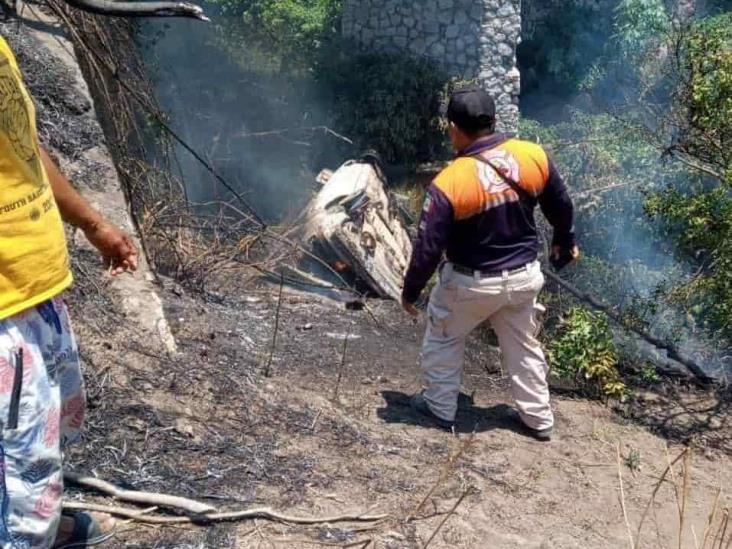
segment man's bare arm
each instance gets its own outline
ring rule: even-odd
[[[45,150],[41,148],[41,158],[49,180],[58,207],[63,220],[84,231],[87,238],[99,251],[106,265],[114,276],[128,270],[136,270],[138,263],[138,252],[134,243],[128,234],[110,224],[78,193],[59,169]]]

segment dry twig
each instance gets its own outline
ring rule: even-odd
[[[467,488],[461,495],[455,504],[445,516],[439,524],[425,543],[422,549],[427,549],[429,545],[435,537],[439,532],[443,526],[455,512],[462,503],[467,496],[471,493],[471,489]]]
[[[339,368],[336,386],[334,392],[333,400],[337,402],[338,400],[340,387],[345,367],[348,341],[351,333],[352,327],[351,322],[348,322],[348,326],[344,340],[342,349],[341,360]]]
[[[446,481],[450,474],[456,467],[460,459],[465,453],[475,440],[475,430],[470,436],[465,438],[460,444],[455,452],[449,456],[442,466],[440,474],[436,482],[413,510],[409,514],[405,520],[409,521],[413,520],[430,498],[442,484]]]
[[[193,516],[174,516],[140,515],[140,511],[136,509],[75,501],[65,501],[63,505],[64,509],[73,510],[84,510],[105,513],[112,515],[131,519],[137,522],[149,524],[200,524],[204,525],[217,522],[239,521],[259,518],[276,522],[311,525],[316,524],[344,522],[374,522],[386,519],[389,515],[383,514],[379,515],[349,514],[319,517],[298,517],[280,513],[268,508],[254,508],[245,510],[210,513]]]
[[[691,449],[687,449],[684,455],[683,465],[684,469],[682,495],[679,519],[679,538],[678,545],[679,549],[682,549],[683,543],[683,532],[685,520],[687,503],[691,487],[691,465],[692,453]]]
[[[633,549],[638,549],[640,545],[641,533],[644,522],[651,507],[655,501],[656,496],[668,474],[673,471],[672,467],[676,463],[686,454],[687,450],[687,448],[672,461],[669,459],[668,465],[655,486],[651,496],[641,516],[636,535],[636,541]]]
[[[626,527],[629,540],[629,547],[632,549],[636,546],[633,536],[627,512],[622,474],[622,462],[620,444],[618,443],[616,447],[617,457],[617,470],[619,486],[619,499],[624,521]]]
[[[718,531],[715,535],[715,541],[718,536],[719,538],[719,544],[717,549],[723,549],[725,539],[730,519],[730,511],[727,507],[723,513],[724,517],[720,524]],[[728,543],[725,549],[729,549],[732,545],[732,535]]]
[[[701,548],[704,549],[706,548],[708,537],[710,533],[713,524],[716,518],[720,499],[722,491],[722,487],[720,486],[717,491],[708,518],[704,531],[702,539],[702,544]]]
[[[274,356],[279,328],[280,314],[284,282],[284,276],[280,276],[280,281],[277,304],[275,315],[274,327],[272,341],[269,355],[262,374],[266,377],[271,377],[271,367]]]
[[[212,512],[217,509],[213,506],[189,499],[172,495],[122,489],[108,482],[98,478],[86,476],[70,472],[64,472],[64,478],[65,480],[84,487],[92,488],[122,501],[137,503],[144,503],[153,506],[158,506],[169,507],[183,510],[191,513],[198,514]]]

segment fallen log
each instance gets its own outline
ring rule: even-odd
[[[657,348],[666,351],[668,357],[684,366],[700,381],[705,384],[715,383],[715,379],[707,374],[699,364],[671,343],[663,341],[641,328],[629,325],[623,318],[608,305],[591,294],[582,291],[546,267],[542,269],[545,276],[570,293],[596,310],[600,311],[624,329],[634,333],[645,341]]]

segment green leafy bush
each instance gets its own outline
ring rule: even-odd
[[[231,31],[246,32],[246,42],[250,43],[256,40],[264,43],[267,52],[278,51],[278,65],[307,71],[311,67],[323,44],[339,38],[339,20],[342,8],[342,0],[213,0],[222,6],[223,13],[242,17],[236,24],[227,24],[226,33],[231,38]],[[232,47],[236,49],[236,36]]]
[[[548,345],[548,354],[552,375],[572,382],[579,388],[595,396],[622,398],[626,395],[626,387],[618,371],[618,357],[612,334],[605,318],[580,307],[575,307],[570,310],[561,322],[558,332]]]
[[[645,204],[649,214],[664,219],[668,230],[679,244],[679,254],[693,261],[699,266],[697,272],[687,283],[677,286],[672,292],[672,299],[702,321],[705,327],[711,331],[715,330],[728,341],[732,340],[732,199],[728,189],[721,187],[714,190],[696,193],[687,192],[683,193],[674,189],[651,195]]]
[[[686,134],[680,141],[679,145],[685,153],[701,160],[718,171],[728,188],[732,188],[732,12],[696,23],[682,39],[683,67],[686,78],[682,83],[679,97],[688,108]]]
[[[333,94],[334,124],[343,132],[356,140],[359,147],[376,149],[387,162],[406,164],[415,163],[442,155],[444,151],[445,137],[439,115],[440,100],[446,88],[450,86],[450,80],[443,71],[430,60],[399,55],[363,54],[354,57],[343,55],[333,59],[318,70],[321,80]]]

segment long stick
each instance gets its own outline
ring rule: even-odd
[[[193,517],[180,516],[182,517],[164,516],[140,515],[140,510],[116,506],[111,506],[75,501],[64,501],[63,508],[71,510],[84,510],[105,513],[131,519],[135,521],[150,524],[206,524],[214,522],[235,521],[245,520],[258,518],[278,522],[297,524],[313,524],[347,522],[374,522],[386,519],[389,515],[369,515],[361,514],[353,515],[349,514],[319,517],[297,517],[276,512],[268,508],[254,508],[245,510],[204,514]]]
[[[279,328],[280,311],[281,307],[282,297],[284,282],[284,275],[281,275],[279,289],[277,305],[275,315],[275,320],[273,336],[270,351],[267,362],[264,368],[263,373],[265,377],[269,377],[271,374],[271,366],[274,356]]]
[[[429,545],[447,521],[455,512],[464,500],[470,493],[470,489],[466,489],[452,508],[446,515],[437,527],[424,545],[422,549],[427,549]]]
[[[422,509],[429,499],[448,477],[451,471],[453,471],[459,460],[465,452],[472,444],[475,439],[475,430],[471,435],[464,440],[453,454],[449,456],[442,466],[440,474],[436,482],[413,510],[407,517],[406,521],[411,521]]]
[[[630,325],[607,304],[591,294],[583,292],[547,268],[542,268],[544,275],[579,299],[607,316],[623,328],[634,333],[655,347],[666,351],[668,357],[682,364],[695,376],[701,381],[708,384],[715,382],[714,378],[710,377],[698,363],[682,352],[672,343],[662,341],[643,329]]]
[[[687,448],[671,462],[670,460],[667,467],[661,476],[654,489],[641,517],[636,534],[636,541],[634,549],[638,549],[640,545],[641,533],[643,525],[649,511],[655,500],[656,496],[667,476],[672,470],[672,466],[680,460],[684,456],[687,451]]]
[[[684,468],[684,472],[682,494],[681,509],[679,521],[679,539],[678,548],[682,549],[683,543],[682,543],[687,503],[691,486],[691,465],[692,453],[690,448],[684,455],[684,460],[683,464]]]
[[[725,509],[724,527],[722,528],[722,532],[720,540],[719,548],[721,549],[723,545],[729,523],[730,517],[729,509]],[[732,537],[731,535],[729,542],[725,548],[728,549],[732,546]]]
[[[711,528],[716,518],[718,509],[718,505],[720,500],[722,489],[721,484],[718,488],[705,528],[702,541],[702,549],[706,549],[708,537],[711,531]]]
[[[619,499],[623,516],[624,522],[625,523],[629,540],[629,545],[630,549],[634,549],[636,546],[633,536],[627,512],[622,474],[622,465],[620,445],[618,443],[616,447],[617,457],[617,468],[619,487]]]
[[[154,506],[170,507],[183,510],[191,513],[198,514],[206,513],[216,511],[216,508],[210,505],[193,500],[177,496],[147,492],[122,489],[104,480],[98,478],[86,476],[71,472],[64,472],[64,479],[69,482],[82,486],[94,489],[98,491],[111,496],[118,500],[136,503],[142,503]]]
[[[336,386],[334,392],[333,400],[337,402],[341,383],[345,367],[348,341],[351,333],[352,326],[349,320],[347,331],[343,343],[341,360],[339,368]]]

